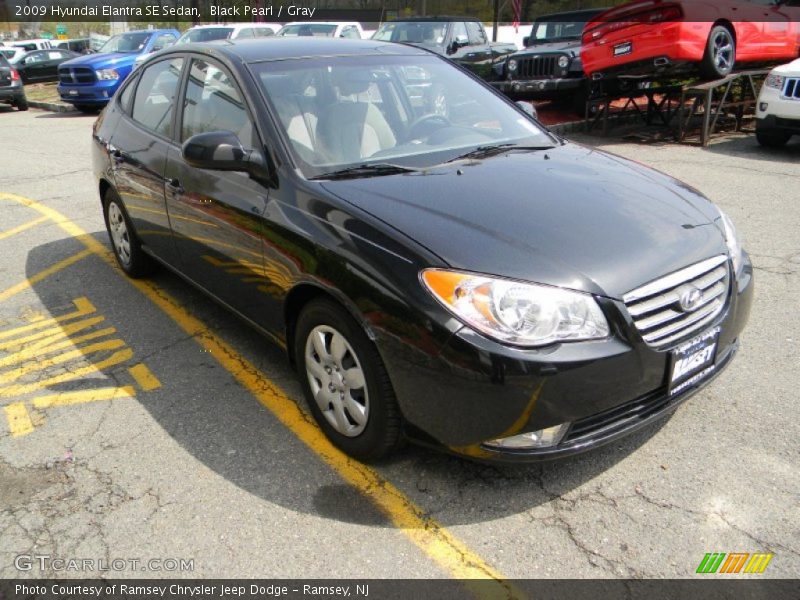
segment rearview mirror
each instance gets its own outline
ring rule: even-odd
[[[270,179],[270,174],[266,158],[262,153],[256,150],[248,150],[243,147],[238,137],[232,131],[213,131],[194,135],[184,142],[182,149],[182,155],[185,161],[190,165],[197,168],[224,171],[233,171],[246,172],[258,179]]]
[[[521,101],[517,101],[515,104],[527,114],[534,119],[538,120],[538,114],[536,109],[531,102]]]

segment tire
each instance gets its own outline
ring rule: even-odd
[[[366,462],[388,456],[402,445],[401,416],[390,381],[377,350],[360,325],[339,305],[328,299],[319,299],[311,302],[302,310],[295,329],[294,352],[302,387],[312,414],[320,427],[333,444],[350,456]]]
[[[131,278],[142,278],[148,276],[155,270],[156,264],[154,260],[141,249],[141,244],[132,225],[124,206],[114,190],[109,189],[104,196],[103,207],[104,217],[114,255],[120,268]]]
[[[709,79],[717,79],[727,76],[733,69],[735,62],[736,45],[733,34],[728,27],[721,25],[712,27],[707,41],[705,53],[700,66],[700,71],[704,78]]]
[[[98,114],[101,108],[91,105],[76,104],[78,105],[74,105],[77,110],[85,114]]]
[[[29,110],[29,105],[26,97],[22,96],[15,100],[14,105],[19,111],[25,111]]]
[[[784,146],[788,142],[792,135],[792,134],[784,131],[773,129],[760,129],[756,128],[756,138],[759,144],[765,147],[776,148]]]

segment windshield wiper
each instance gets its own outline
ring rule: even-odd
[[[448,163],[471,158],[484,158],[505,152],[515,150],[527,151],[548,150],[554,146],[529,146],[519,145],[512,143],[497,144],[480,146],[464,154],[463,154],[444,162]]]
[[[380,176],[411,172],[419,172],[419,169],[387,163],[373,163],[369,164],[363,164],[321,174],[310,178],[311,180],[328,179],[337,179]]]

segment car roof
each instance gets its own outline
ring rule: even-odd
[[[375,54],[416,56],[429,55],[426,51],[409,45],[369,40],[341,39],[322,37],[295,37],[281,38],[271,37],[263,39],[233,40],[220,40],[212,44],[202,43],[190,43],[168,48],[163,53],[182,52],[197,52],[211,55],[220,54],[235,62],[253,63],[265,61],[332,56],[366,56]]]
[[[285,23],[284,27],[292,25],[333,25],[340,26],[361,25],[357,22],[330,21],[294,21],[294,22]]]
[[[450,22],[480,22],[480,19],[475,17],[444,15],[438,15],[434,16],[402,17],[387,22],[385,23],[402,22],[439,22],[443,21]]]

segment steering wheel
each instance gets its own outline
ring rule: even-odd
[[[440,124],[438,128],[451,126],[452,122],[445,116],[437,113],[429,113],[419,117],[410,123],[407,128],[408,134],[408,139],[413,139],[417,136],[414,136],[415,129],[422,124],[428,122]]]

